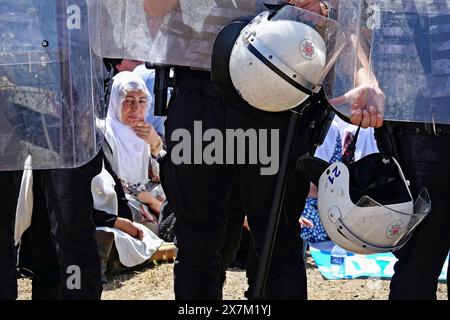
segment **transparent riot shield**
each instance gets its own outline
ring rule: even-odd
[[[340,0],[337,12],[339,21],[343,27],[348,38],[347,44],[336,64],[336,80],[328,90],[331,103],[339,111],[347,115],[351,113],[352,106],[373,105],[384,111],[385,120],[450,124],[450,0]],[[373,86],[383,92],[384,97],[373,93]],[[371,83],[371,88],[360,90],[362,83]]]
[[[101,22],[102,41],[101,48],[101,55],[108,58],[121,58],[144,61],[159,64],[195,67],[196,68],[210,69],[211,55],[214,41],[221,28],[236,19],[243,17],[254,16],[259,10],[263,10],[262,0],[102,0],[99,15]],[[100,53],[100,48],[95,50]]]
[[[0,0],[0,171],[23,169],[25,159],[31,154],[34,169],[66,168],[75,167],[85,164],[97,154],[101,140],[95,125],[96,112],[102,114],[103,102],[102,66],[100,57],[94,56],[91,46],[88,5],[86,0],[20,0],[14,1]],[[90,0],[93,5],[95,0]]]

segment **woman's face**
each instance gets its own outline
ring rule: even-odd
[[[126,96],[122,103],[122,107],[121,112],[122,123],[129,126],[135,126],[143,122],[144,120],[147,102],[147,97],[145,93],[141,90],[137,91],[129,91]]]

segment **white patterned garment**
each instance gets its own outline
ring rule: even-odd
[[[143,231],[144,237],[142,241],[132,237],[126,233],[116,228],[102,227],[98,227],[97,230],[113,233],[114,235],[114,241],[119,257],[120,262],[127,267],[133,267],[143,263],[151,258],[151,257],[158,249],[162,245],[164,241],[156,236],[153,232],[143,225],[139,225]]]

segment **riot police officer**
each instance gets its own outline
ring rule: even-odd
[[[386,122],[394,149],[415,193],[425,186],[429,191],[432,204],[431,211],[414,233],[405,247],[394,253],[398,260],[394,267],[395,272],[390,283],[389,299],[436,299],[438,279],[450,249],[450,215],[448,209],[450,205],[448,194],[450,187],[450,153],[448,147],[450,140],[449,114],[446,109],[450,100],[448,85],[450,70],[445,64],[447,58],[442,54],[445,50],[448,37],[448,33],[445,28],[450,26],[450,1],[433,1],[426,5],[430,13],[422,12],[424,4],[419,1],[411,1],[411,8],[418,8],[415,13],[408,13],[408,25],[402,25],[404,34],[414,34],[396,43],[403,48],[413,46],[418,54],[410,58],[410,67],[404,62],[399,65],[407,73],[413,69],[420,69],[417,79],[427,79],[423,82],[412,81],[418,93],[409,96],[415,117],[409,122]],[[394,23],[400,21],[406,14],[401,12],[390,17]],[[426,42],[422,40],[425,34],[433,34]],[[439,8],[439,14],[434,13],[433,4]],[[388,14],[383,14],[380,19],[388,19]],[[396,41],[401,35],[393,37],[391,41]]]
[[[31,222],[32,238],[33,299],[100,299],[102,289],[100,261],[95,236],[95,228],[92,218],[93,202],[91,192],[91,179],[101,171],[102,165],[94,119],[94,109],[100,106],[102,72],[97,72],[96,66],[101,66],[101,60],[92,55],[89,38],[89,25],[86,1],[74,1],[42,2],[30,0],[17,3],[2,1],[1,5],[5,10],[0,16],[2,47],[0,53],[4,62],[0,68],[4,78],[0,87],[1,105],[1,135],[8,138],[1,141],[2,152],[0,166],[2,171],[2,186],[1,215],[2,243],[0,249],[0,297],[6,299],[17,299],[17,282],[15,278],[16,254],[14,246],[14,225],[18,192],[17,185],[20,181],[20,171],[28,154],[32,158],[34,199],[33,217]]]
[[[409,182],[413,196],[417,197],[423,188],[428,189],[431,200],[431,211],[417,227],[404,247],[393,253],[398,259],[394,267],[395,272],[390,283],[389,299],[436,299],[438,279],[450,247],[450,216],[448,212],[449,201],[447,195],[449,187],[450,157],[447,146],[449,142],[449,115],[446,107],[449,101],[448,82],[450,72],[448,67],[446,51],[448,36],[450,2],[446,0],[426,1],[417,0],[400,3],[380,0],[367,3],[361,8],[364,17],[360,37],[362,47],[366,52],[370,51],[372,71],[387,98],[384,112],[385,126],[384,130],[376,130],[377,142],[382,151],[395,157],[399,162]]]
[[[168,150],[170,155],[164,158],[161,165],[161,177],[167,197],[177,217],[175,229],[179,251],[174,269],[176,299],[216,299],[220,297],[221,249],[224,245],[227,216],[225,207],[233,186],[237,182],[239,186],[252,234],[257,262],[261,257],[271,203],[277,180],[277,174],[261,175],[267,165],[260,162],[234,164],[219,160],[205,163],[200,159],[207,141],[194,140],[211,129],[224,137],[229,131],[265,130],[276,133],[271,141],[258,141],[264,150],[272,150],[272,156],[279,158],[283,153],[282,142],[287,136],[291,111],[269,112],[254,108],[246,103],[233,101],[224,96],[212,85],[210,70],[179,66],[174,68],[174,92],[167,111],[166,132]],[[303,206],[309,189],[309,181],[301,172],[295,171],[295,163],[298,157],[312,149],[312,138],[306,129],[311,119],[304,118],[298,125],[296,144],[288,161],[288,178],[282,215],[280,220],[264,297],[268,299],[306,299],[306,269],[301,255],[302,246],[298,231],[298,213]],[[363,119],[363,126],[375,126],[380,119],[375,110],[367,111],[357,110],[352,119],[359,124]],[[255,287],[255,271],[249,273],[250,292]],[[243,151],[236,148],[223,151],[232,157],[240,156],[236,152]],[[195,148],[192,154],[187,148],[180,152],[180,141]],[[148,6],[155,5],[153,12],[164,15],[158,8],[157,1],[148,1]],[[227,1],[218,1],[218,8],[233,5]],[[295,1],[295,5],[300,7],[315,1]],[[244,150],[250,152],[251,146],[247,145]],[[212,24],[207,18],[204,25]],[[186,161],[178,161],[178,156]]]
[[[14,242],[14,226],[17,201],[19,191],[21,172],[17,171],[15,172],[1,172],[0,177],[1,181],[0,186],[2,192],[2,196],[0,202],[0,212],[1,216],[0,231],[1,236],[0,249],[0,299],[5,300],[12,300],[17,298],[17,294],[16,265],[15,260],[16,252]]]

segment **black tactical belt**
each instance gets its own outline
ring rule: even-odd
[[[175,67],[174,71],[176,80],[178,78],[187,78],[185,77],[193,78],[201,80],[211,80],[211,72],[209,71],[204,71],[200,70],[192,69],[188,67]]]
[[[214,87],[211,81],[211,72],[188,70],[190,69],[182,69],[180,70],[176,69],[175,72],[174,89],[184,91],[196,92],[210,96],[221,98],[222,97],[217,91]]]
[[[444,135],[450,135],[450,125],[446,124],[421,123],[413,122],[395,122],[385,121],[385,125],[391,127],[395,133],[399,134],[414,135],[433,135],[437,136]]]

